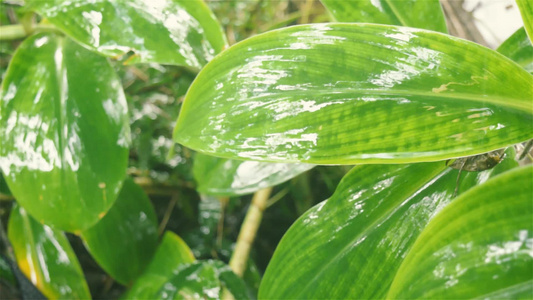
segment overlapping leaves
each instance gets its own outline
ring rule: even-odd
[[[283,298],[361,298],[369,299],[390,297],[395,298],[432,298],[446,294],[451,298],[475,297],[499,291],[512,293],[515,284],[523,284],[529,280],[533,259],[525,254],[532,250],[527,237],[532,230],[530,197],[532,193],[531,167],[507,172],[487,181],[491,177],[515,166],[516,162],[509,157],[503,163],[488,171],[464,174],[458,182],[460,186],[459,193],[468,190],[457,198],[453,198],[458,171],[447,168],[443,162],[406,165],[372,166],[356,166],[343,180],[332,198],[311,209],[296,222],[283,238],[264,276],[259,295],[262,299]],[[477,188],[467,190],[476,184],[480,184]],[[330,284],[333,277],[336,284]]]
[[[256,161],[245,161],[224,159],[198,154],[195,157],[193,173],[198,184],[197,190],[202,193],[213,195],[231,196],[252,193],[262,188],[276,185],[292,178],[312,168],[314,165],[302,164],[268,163]]]

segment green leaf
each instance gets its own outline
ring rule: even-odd
[[[393,26],[366,24],[316,24],[291,27],[258,35],[233,46],[219,55],[200,72],[187,93],[174,133],[174,140],[194,150],[221,157],[278,162],[304,162],[318,164],[394,163],[431,161],[479,154],[533,138],[532,76],[513,62],[496,52],[471,42],[434,32]]]
[[[119,282],[126,285],[140,274],[150,261],[157,247],[157,218],[153,207],[149,199],[141,188],[130,179],[126,179],[121,191],[114,205],[102,219],[92,227],[82,232],[81,236],[89,252],[103,269]]]
[[[497,51],[504,55],[508,57],[523,67],[527,72],[533,73],[533,47],[528,37],[524,28],[523,27],[519,29],[500,46]]]
[[[409,252],[418,236],[426,227],[429,221],[444,207],[454,200],[453,196],[456,186],[456,181],[460,184],[459,193],[474,185],[483,183],[492,175],[516,166],[513,150],[507,151],[508,158],[494,168],[481,172],[462,172],[461,178],[457,181],[458,171],[446,167],[444,162],[427,163],[406,165],[363,165],[354,167],[343,179],[332,197],[311,209],[295,222],[282,239],[265,273],[260,287],[259,298],[266,299],[287,299],[291,298],[380,299],[385,298],[392,282],[404,258]],[[461,218],[459,214],[453,214],[449,217]],[[475,229],[464,224],[463,228]]]
[[[8,261],[2,256],[0,256],[0,287],[3,283],[11,285],[15,285],[16,283],[16,279],[11,268]]]
[[[525,29],[530,39],[530,41],[533,41],[533,3],[529,0],[516,0],[519,10],[523,20]]]
[[[141,276],[139,276],[130,289],[122,298],[125,299],[147,299],[152,298],[159,289],[173,276],[173,272],[179,268],[187,264],[196,261],[191,250],[183,240],[172,232],[167,231],[164,235],[162,240],[153,258]]]
[[[446,22],[442,8],[438,0],[404,0],[400,1],[394,0],[320,0],[331,14],[334,20],[342,22],[375,23],[393,25],[401,25],[405,26],[431,30],[447,33],[447,29]]]
[[[3,84],[0,96],[0,167],[12,193],[19,203],[35,218],[41,222],[68,231],[75,231],[87,228],[99,221],[99,215],[105,214],[114,202],[119,192],[126,172],[130,134],[126,101],[118,78],[106,59],[85,49],[68,39],[53,35],[39,34],[26,39],[18,48],[11,62]]]
[[[62,298],[65,299],[90,299],[90,293],[81,268],[77,259],[68,241],[62,232],[47,226],[39,223],[26,213],[26,211],[22,208],[16,205],[11,212],[8,227],[8,236],[13,248],[19,268],[46,297],[54,299]]]
[[[197,190],[204,194],[224,196],[231,196],[242,195],[252,193],[260,189],[276,185],[286,181],[314,167],[313,165],[305,164],[268,163],[256,161],[242,161],[219,158],[198,153],[194,160],[193,171],[195,179],[198,185]]]
[[[449,299],[468,298],[484,298],[529,299],[533,296],[533,261],[532,257],[533,207],[532,201],[533,189],[533,166],[528,166],[510,171],[492,179],[484,184],[471,189],[445,208],[429,223],[405,258],[389,291],[388,298],[395,299],[433,298],[437,297]]]
[[[12,195],[3,176],[3,175],[0,171],[0,194],[4,194],[5,195],[10,196]]]
[[[227,43],[221,28],[214,16],[205,3],[201,0],[162,0],[156,1],[134,0],[122,0],[112,1],[58,0],[46,1],[32,0],[31,6],[50,22],[79,43],[101,54],[113,57],[120,56],[130,51],[136,53],[127,63],[146,63],[151,62],[189,66],[199,69],[225,47]]]
[[[251,299],[247,292],[246,287],[242,279],[235,275],[229,267],[221,261],[208,260],[206,261],[199,261],[188,264],[176,271],[177,274],[171,277],[168,282],[163,285],[156,295],[149,297],[152,299],[221,299],[223,288],[225,288],[233,295],[235,299]]]

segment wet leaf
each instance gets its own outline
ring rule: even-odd
[[[26,213],[23,208],[16,206],[11,212],[8,227],[8,236],[11,243],[20,269],[45,296],[51,299],[56,299],[60,298],[69,299],[89,299],[91,296],[81,268],[77,259],[70,245],[63,232],[59,231],[48,226],[39,223]]]
[[[157,217],[149,199],[141,188],[130,179],[126,179],[115,203],[105,216],[91,228],[81,232],[81,236],[89,252],[103,269],[119,282],[126,285],[140,275],[153,256],[157,246]]]
[[[305,164],[268,163],[256,161],[249,161],[231,160],[205,155],[198,153],[195,157],[193,167],[194,176],[198,185],[197,190],[202,193],[211,195],[228,196],[242,195],[252,193],[260,189],[276,185],[284,182],[314,167],[313,165]]]
[[[173,276],[173,272],[186,264],[196,261],[191,250],[183,240],[172,232],[166,231],[162,240],[153,258],[141,276],[139,276],[130,289],[122,298],[125,299],[146,299],[153,298],[156,292]]]
[[[120,190],[126,171],[130,134],[126,101],[118,78],[106,59],[85,49],[68,39],[59,36],[38,34],[26,39],[20,46],[13,58],[3,83],[0,98],[0,166],[11,192],[20,204],[37,220],[67,231],[75,231],[87,228],[97,222],[101,214],[105,214],[113,204]]]
[[[528,166],[507,172],[465,192],[462,196],[441,211],[427,226],[403,261],[388,294],[387,298],[421,299],[440,298],[454,299],[463,298],[525,299],[533,297],[533,260],[532,256],[533,208],[532,198],[533,192],[533,166]]]
[[[523,67],[527,72],[533,73],[533,47],[530,41],[524,28],[524,27],[519,29],[500,46],[497,51],[513,60]]]
[[[533,41],[533,3],[529,0],[516,0],[516,2],[519,8],[524,24],[525,29],[530,39],[530,41]]]
[[[258,35],[233,46],[208,64],[200,73],[187,93],[174,133],[174,140],[195,150],[220,157],[277,162],[304,162],[318,164],[392,163],[432,161],[484,153],[530,139],[533,131],[532,76],[517,65],[497,52],[470,42],[435,32],[391,26],[367,24],[318,24],[291,27]]]
[[[438,0],[404,0],[400,1],[392,0],[345,0],[341,1],[337,0],[321,0],[336,21],[343,22],[374,23],[393,25],[400,25],[437,31],[447,34],[447,27],[443,11]]]
[[[41,1],[29,1],[31,6],[50,22],[59,28],[69,36],[81,44],[101,54],[112,57],[120,56],[132,50],[135,54],[127,63],[141,63],[154,62],[164,64],[184,65],[199,69],[226,46],[225,37],[216,19],[205,3],[200,0],[162,0],[158,1],[130,0],[107,1],[63,0]]]
[[[445,166],[443,162],[403,165],[363,165],[354,167],[343,179],[332,197],[311,209],[294,223],[282,239],[265,273],[259,292],[259,298],[265,299],[312,298],[361,299],[384,299],[405,256],[416,253],[410,250],[420,234],[429,230],[428,224],[436,216],[446,214],[442,209],[451,203],[460,202],[466,197],[453,198],[458,172]],[[513,151],[509,150],[507,159],[492,169],[481,172],[463,172],[459,182],[459,194],[473,186],[486,182],[492,176],[518,165],[512,158]],[[475,231],[483,222],[490,223],[492,217],[480,214],[477,222],[461,224],[460,228],[467,232]],[[449,211],[447,217],[461,219],[463,215]],[[501,217],[507,218],[512,216],[501,210]],[[429,253],[419,259],[430,259]],[[479,208],[489,207],[480,203]],[[493,273],[499,276],[504,273]]]

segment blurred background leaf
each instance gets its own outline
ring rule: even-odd
[[[511,59],[523,67],[527,72],[533,73],[533,47],[528,37],[524,28],[523,27],[519,29],[503,43],[498,47],[497,51]]]
[[[8,227],[8,236],[13,248],[14,253],[16,257],[18,265],[22,271],[41,292],[47,297],[53,299],[63,298],[76,299],[87,299],[91,298],[88,287],[78,260],[67,239],[62,232],[45,225],[39,223],[26,213],[22,207],[16,206],[11,212]]]
[[[158,224],[154,209],[144,191],[130,179],[126,179],[114,204],[105,216],[92,227],[81,232],[81,236],[88,250],[103,269],[119,282],[126,285],[136,278],[150,261],[156,249],[158,240],[157,229]]]

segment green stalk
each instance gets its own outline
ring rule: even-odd
[[[15,25],[10,25],[0,26],[0,40],[4,41],[5,40],[14,40],[24,38],[27,34],[22,24],[17,24]]]
[[[251,248],[253,243],[262,218],[263,212],[265,210],[272,188],[270,187],[258,191],[255,193],[240,230],[235,249],[230,260],[229,265],[234,272],[239,276],[242,277],[247,264]]]
[[[60,33],[61,31],[53,25],[45,23],[41,23],[37,25],[32,27],[31,27],[30,31],[26,31],[25,26],[21,24],[16,24],[10,25],[0,26],[0,41],[4,41],[21,39],[32,34],[36,32],[51,32]]]

